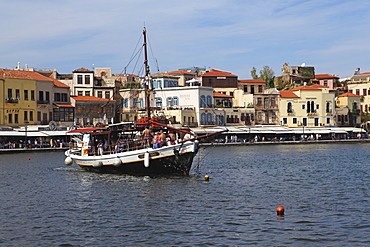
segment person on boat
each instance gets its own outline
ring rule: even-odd
[[[167,136],[166,135],[163,131],[161,131],[159,137],[160,142],[159,143],[159,147],[161,147],[166,146],[167,142],[166,141]]]
[[[102,141],[99,141],[98,145],[97,143],[98,155],[103,155],[103,145]]]
[[[152,136],[152,134],[149,128],[147,127],[146,126],[142,133],[143,140],[144,139],[150,139]]]
[[[171,145],[174,145],[176,142],[176,136],[174,131],[172,131],[168,134],[169,136]]]

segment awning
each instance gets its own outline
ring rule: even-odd
[[[98,128],[89,128],[77,129],[67,132],[68,133],[79,133],[86,132],[90,132],[101,129],[105,129],[100,127]]]

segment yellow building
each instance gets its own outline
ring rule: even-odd
[[[36,80],[32,79],[28,74],[23,71],[13,70],[0,69],[0,85],[1,89],[0,98],[0,126],[9,126],[14,127],[35,124],[35,113],[37,108],[36,95]],[[30,73],[37,73],[35,72],[27,72]]]
[[[280,114],[280,123],[285,126],[292,127],[305,126],[309,127],[332,126],[336,124],[334,116],[335,114],[335,93],[330,92],[327,86],[323,86],[316,84],[311,86],[302,86],[294,88],[290,90],[280,91],[280,102],[279,106]]]
[[[361,123],[360,111],[359,107],[361,102],[360,101],[361,96],[353,94],[353,93],[348,92],[338,96],[336,100],[336,110],[337,122],[338,126],[347,126],[358,127]]]

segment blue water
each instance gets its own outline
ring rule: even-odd
[[[108,175],[83,172],[77,166],[65,167],[63,163],[64,157],[62,152],[19,154],[0,154],[0,213],[0,246],[7,246],[366,246],[370,244],[370,204],[369,189],[370,168],[368,159],[370,152],[370,144],[328,144],[324,145],[293,145],[218,147],[202,148],[193,165],[200,168],[189,177],[139,177],[123,175]],[[277,216],[275,210],[281,203],[285,209],[285,216]],[[203,180],[206,174],[210,176],[210,181]]]

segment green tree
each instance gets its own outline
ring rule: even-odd
[[[266,83],[267,88],[273,88],[274,86],[274,74],[275,74],[273,70],[268,66],[264,66],[262,70],[260,72],[260,79],[263,79]]]
[[[251,76],[253,79],[259,79],[258,75],[257,74],[257,70],[254,66],[251,71],[250,70]]]
[[[251,77],[254,79],[261,79],[265,81],[266,83],[267,88],[273,88],[274,86],[274,74],[275,74],[273,70],[268,66],[264,66],[262,70],[260,70],[260,76],[257,75],[257,70],[254,66],[252,69],[250,73],[251,73]]]

